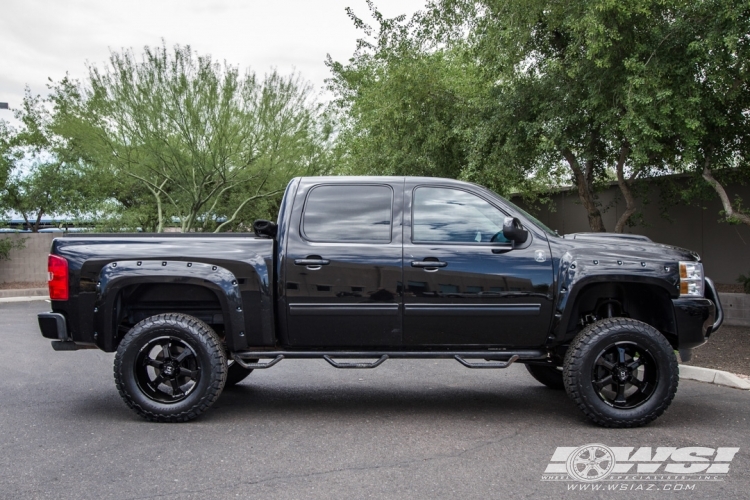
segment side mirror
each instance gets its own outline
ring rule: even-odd
[[[265,220],[256,220],[253,224],[253,230],[256,236],[261,237],[274,238],[277,233],[277,225],[273,222]]]
[[[528,238],[528,231],[524,229],[519,219],[514,217],[507,217],[504,219],[503,230],[503,236],[515,245],[513,246],[522,244],[526,242]]]

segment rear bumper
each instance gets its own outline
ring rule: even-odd
[[[50,339],[62,341],[69,341],[71,340],[68,333],[67,322],[65,316],[59,313],[50,312],[38,314],[38,320],[40,329],[43,337]]]
[[[706,292],[704,298],[685,298],[673,299],[673,303],[679,344],[678,348],[682,351],[697,347],[705,343],[712,333],[718,330],[723,322],[724,316],[718,294],[712,280],[706,278]]]
[[[40,329],[43,337],[47,338],[52,340],[51,344],[55,351],[73,351],[81,349],[86,349],[97,348],[95,346],[76,344],[70,336],[68,329],[66,317],[60,313],[48,312],[50,313],[42,313],[38,314],[38,320]]]

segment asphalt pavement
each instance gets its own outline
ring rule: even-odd
[[[97,351],[55,352],[37,330],[36,313],[49,309],[45,301],[0,304],[0,499],[53,498],[57,499],[216,498],[312,499],[353,498],[633,498],[750,498],[750,392],[684,380],[668,412],[647,427],[636,429],[602,429],[589,423],[563,392],[550,390],[536,383],[521,365],[502,370],[469,370],[450,360],[389,360],[376,370],[336,370],[321,360],[285,360],[269,370],[255,372],[238,387],[225,391],[214,407],[196,421],[185,424],[153,424],[139,418],[119,399],[112,376],[113,355]],[[541,480],[557,447],[574,447],[597,442],[610,447],[739,448],[726,473],[711,482],[694,475],[676,479],[583,483]],[[579,491],[581,486],[610,486],[610,490]]]

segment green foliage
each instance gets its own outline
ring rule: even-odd
[[[349,10],[353,23],[365,33],[353,57],[345,64],[329,59],[327,63],[333,74],[328,86],[336,96],[334,105],[342,124],[338,139],[337,150],[342,173],[357,174],[437,176],[459,178],[484,183],[505,194],[519,191],[531,195],[536,180],[548,177],[536,174],[547,167],[538,163],[521,165],[505,161],[501,152],[491,150],[494,138],[489,133],[485,122],[487,111],[494,99],[491,85],[483,79],[481,68],[464,45],[440,47],[429,44],[418,17],[407,22],[403,16],[387,20],[370,2],[370,14],[378,25],[375,30]]]
[[[8,178],[18,158],[18,152],[13,146],[15,131],[4,120],[0,120],[0,190],[5,187]]]
[[[329,61],[333,76],[330,84],[346,122],[340,141],[348,171],[460,177],[481,182],[505,192],[510,188],[531,192],[572,181],[576,186],[593,231],[605,230],[596,190],[616,179],[627,207],[614,228],[617,232],[641,220],[637,212],[635,179],[679,172],[703,172],[706,164],[748,179],[746,150],[750,133],[747,74],[750,1],[729,0],[576,0],[565,2],[545,0],[435,0],[412,19],[386,19],[369,3],[376,30],[350,12],[355,25],[365,33],[348,65]],[[726,215],[732,221],[745,212],[735,199]]]
[[[606,0],[582,0],[564,3],[536,0],[511,2],[444,0],[436,3],[434,23],[451,25],[454,30],[468,31],[468,41],[488,80],[493,82],[497,99],[489,126],[495,130],[496,147],[505,151],[508,161],[521,162],[535,161],[567,166],[565,177],[576,184],[582,203],[587,211],[592,230],[604,230],[600,207],[595,194],[598,185],[617,178],[629,209],[614,228],[620,232],[636,212],[635,197],[631,184],[635,178],[667,172],[675,161],[677,150],[671,138],[670,124],[681,108],[669,91],[655,84],[654,76],[667,71],[666,64],[674,70],[686,61],[673,51],[663,50],[665,37],[678,10],[675,2],[640,0],[613,2]]]
[[[744,184],[750,176],[749,148],[750,144],[750,86],[748,86],[750,45],[747,35],[750,31],[750,1],[701,0],[695,2],[675,3],[678,11],[669,24],[661,50],[674,55],[672,60],[660,61],[656,75],[651,75],[652,85],[662,93],[668,93],[675,109],[672,120],[661,128],[668,133],[679,154],[677,168],[694,175],[697,181],[684,197],[689,200],[705,200],[707,192],[712,191],[713,197],[719,196],[723,206],[722,217],[726,222],[750,224],[750,214],[739,199],[732,200],[723,187],[728,184]]]
[[[744,292],[747,294],[750,294],[750,271],[747,276],[743,274],[741,274],[737,280],[737,282],[743,285]]]
[[[291,176],[319,172],[326,162],[330,130],[318,104],[312,99],[310,87],[297,76],[283,77],[274,72],[260,81],[251,73],[241,74],[236,67],[216,63],[208,56],[196,56],[189,47],[176,46],[172,52],[163,47],[146,48],[140,61],[131,50],[112,54],[108,66],[103,69],[91,66],[86,84],[63,80],[54,87],[53,100],[58,119],[56,128],[69,142],[72,154],[91,167],[90,175],[101,179],[100,185],[109,187],[109,227],[137,225],[160,231],[173,220],[178,220],[182,230],[223,230],[249,223],[245,217],[264,203],[262,199],[277,196]]]
[[[96,194],[84,178],[84,174],[78,163],[66,161],[64,154],[65,144],[52,129],[52,117],[39,96],[34,96],[27,87],[21,108],[14,113],[22,126],[16,131],[0,121],[0,157],[6,174],[0,194],[0,210],[16,212],[22,216],[33,232],[38,231],[42,216],[57,214],[74,214],[87,210],[87,205]]]
[[[25,243],[28,238],[20,238],[16,239],[4,238],[0,240],[0,261],[5,260],[10,260],[10,252],[15,249],[21,249],[25,247]]]

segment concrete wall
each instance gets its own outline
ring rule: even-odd
[[[654,186],[648,189],[645,202],[639,199],[639,208],[645,215],[646,225],[627,228],[627,232],[646,235],[655,241],[694,250],[701,255],[707,275],[719,283],[734,284],[739,275],[750,273],[750,227],[743,225],[731,225],[719,221],[721,207],[718,199],[699,205],[678,204],[668,208],[669,220],[661,216],[658,187]],[[46,261],[53,238],[60,233],[22,234],[0,234],[0,238],[28,238],[24,249],[11,251],[11,261],[0,261],[0,283],[46,281]],[[552,208],[530,209],[517,199],[513,200],[536,216],[547,225],[561,234],[590,231],[586,214],[578,199],[577,191],[571,190],[557,193],[552,196]],[[603,215],[606,229],[613,231],[618,217],[624,212],[624,201],[620,198],[618,186],[612,186],[597,195],[604,211]],[[731,197],[738,193],[748,203],[750,199],[750,186],[731,186],[727,189]]]
[[[16,240],[26,238],[25,247],[21,249],[15,249],[11,251],[10,256],[11,260],[0,260],[0,283],[15,282],[47,282],[47,259],[55,233],[41,233],[37,234],[23,233],[11,233],[9,234],[0,234],[0,239],[11,239]]]
[[[644,235],[655,241],[694,250],[701,255],[707,275],[718,283],[735,284],[739,275],[750,273],[750,228],[746,225],[731,225],[719,221],[722,208],[718,198],[699,205],[676,204],[667,209],[668,219],[661,216],[659,188],[654,185],[641,187],[646,191],[644,199],[638,201],[639,210],[643,212],[646,225],[627,228],[626,232]],[[546,207],[535,209],[526,207],[517,199],[513,200],[551,228],[562,234],[590,231],[587,215],[574,189],[553,194],[552,200],[553,211]],[[605,226],[608,231],[613,231],[617,220],[624,211],[625,203],[620,194],[618,187],[614,185],[597,194],[602,206]],[[746,203],[750,200],[750,186],[730,186],[727,190],[732,199],[738,193]]]
[[[725,315],[725,324],[729,326],[745,326],[750,327],[750,294],[730,293],[721,293],[720,298]]]

